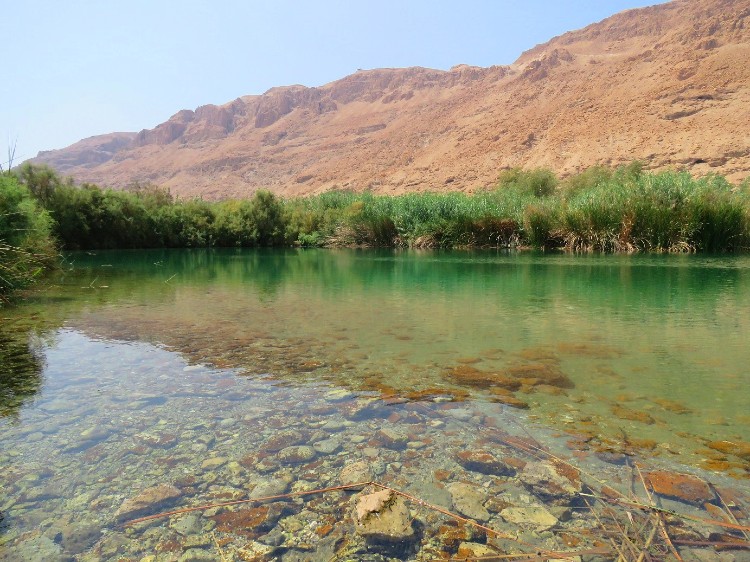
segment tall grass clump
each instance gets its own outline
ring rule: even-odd
[[[13,292],[28,286],[38,279],[46,270],[54,266],[57,255],[51,234],[51,221],[48,213],[40,209],[28,189],[17,182],[16,178],[3,173],[0,177],[0,303],[7,302]]]
[[[251,199],[210,203],[199,199],[180,201],[156,186],[136,184],[121,192],[90,185],[76,186],[69,180],[64,181],[46,167],[22,166],[16,184],[49,213],[53,233],[65,249],[176,247],[339,246],[433,248],[476,247],[529,247],[575,251],[628,252],[718,252],[750,249],[750,182],[735,188],[719,175],[697,179],[680,172],[645,173],[640,162],[614,169],[597,166],[560,181],[549,169],[504,170],[493,188],[473,193],[412,193],[393,197],[347,191],[330,192],[310,197],[283,199],[266,190],[257,191]]]
[[[652,174],[642,173],[634,174],[616,173],[592,187],[574,192],[566,202],[563,218],[566,246],[573,250],[616,252],[655,251],[659,252],[732,251],[748,248],[748,221],[750,206],[747,195],[737,191],[723,178],[715,176],[696,179],[685,172],[662,172]]]

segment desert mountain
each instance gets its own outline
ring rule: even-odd
[[[156,128],[135,133],[115,133],[89,138],[64,149],[40,153],[33,161],[47,164],[76,179],[119,188],[136,181],[157,183],[180,195],[213,198],[245,196],[262,187],[289,196],[345,188],[396,194],[413,190],[470,190],[492,184],[502,168],[547,166],[564,175],[597,164],[614,165],[640,159],[651,169],[684,168],[698,175],[716,171],[736,182],[750,176],[750,0],[678,0],[666,4],[619,13],[601,22],[555,38],[528,51],[511,65],[483,68],[461,65],[445,71],[416,68],[366,70],[320,87],[293,86],[274,88],[258,96],[244,96],[222,106],[209,105],[179,112]]]

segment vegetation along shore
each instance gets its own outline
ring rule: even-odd
[[[55,262],[57,249],[70,250],[201,247],[344,246],[430,248],[505,247],[586,252],[735,252],[750,249],[750,181],[735,187],[719,174],[696,179],[686,172],[645,172],[638,162],[615,169],[594,167],[562,180],[546,169],[502,171],[495,186],[472,194],[423,192],[396,196],[384,196],[348,191],[285,199],[261,189],[249,199],[212,202],[195,199],[181,201],[157,186],[136,184],[123,191],[102,188],[91,184],[76,185],[46,167],[25,164],[0,179],[0,295],[7,296],[12,290],[24,287]]]

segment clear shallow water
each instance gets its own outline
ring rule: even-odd
[[[409,253],[310,250],[281,252],[190,251],[78,254],[48,290],[17,309],[3,311],[3,419],[0,424],[4,530],[0,552],[12,561],[13,551],[92,560],[153,554],[174,560],[187,551],[185,536],[204,536],[200,549],[211,549],[208,532],[232,534],[220,522],[205,518],[189,533],[179,534],[171,521],[127,532],[115,526],[117,508],[144,488],[166,482],[178,484],[186,504],[241,497],[268,479],[286,482],[286,491],[335,485],[343,466],[356,459],[381,462],[374,477],[413,488],[449,508],[451,503],[433,475],[447,471],[457,480],[469,478],[455,462],[457,452],[487,447],[480,429],[491,427],[536,440],[560,454],[576,454],[576,462],[617,481],[612,465],[601,461],[622,452],[648,457],[658,466],[703,474],[741,490],[749,467],[742,444],[750,441],[748,319],[750,304],[750,258],[562,256],[477,252]],[[318,541],[310,551],[323,560],[327,537],[315,525],[336,525],[346,518],[332,505],[315,513],[289,513],[288,526],[302,525]],[[305,463],[279,462],[271,440],[283,431],[299,432],[295,445],[326,443]],[[403,433],[405,447],[393,447],[375,436],[383,428]],[[225,544],[236,556],[244,546],[235,540]],[[502,401],[529,408],[508,408]]]

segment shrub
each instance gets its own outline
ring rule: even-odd
[[[56,252],[50,232],[51,223],[48,213],[38,208],[27,187],[19,184],[15,177],[3,173],[0,177],[0,300],[7,300],[9,294],[13,291],[27,286],[33,282],[46,270],[54,266],[56,259]]]
[[[536,197],[547,197],[554,194],[558,184],[558,180],[555,174],[551,170],[543,168],[537,168],[529,170],[525,170],[518,168],[514,168],[501,172],[498,178],[498,188],[504,188],[513,187],[517,189],[522,193],[533,195]]]

